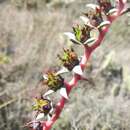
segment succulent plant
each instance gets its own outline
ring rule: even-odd
[[[86,63],[87,63],[89,58],[96,48],[100,46],[110,26],[114,21],[116,19],[120,16],[129,11],[126,7],[127,1],[125,0],[116,0],[116,5],[112,5],[111,1],[109,0],[97,0],[98,5],[90,4],[89,3],[86,7],[92,9],[87,12],[83,13],[85,15],[80,17],[83,20],[84,24],[83,26],[78,24],[77,25],[72,27],[73,31],[74,32],[67,32],[65,33],[74,44],[81,45],[84,47],[84,54],[81,59],[82,60],[79,60],[78,55],[72,48],[70,49],[63,49],[63,55],[58,55],[59,58],[63,67],[67,69],[56,71],[58,72],[52,71],[48,71],[47,73],[43,74],[43,84],[47,85],[49,89],[43,96],[43,99],[36,99],[36,103],[33,108],[34,108],[34,111],[38,111],[38,114],[33,122],[37,122],[37,126],[36,123],[31,123],[34,124],[33,129],[34,130],[50,130],[52,126],[59,117],[63,109],[65,104],[68,99],[68,96],[72,89],[83,76],[83,72],[86,67]],[[61,98],[60,100],[54,108],[52,107],[51,103],[52,103],[51,99],[47,99],[49,95],[50,94],[58,91],[59,90],[60,90]],[[61,75],[62,73],[67,72],[71,72],[74,71],[72,79],[70,82],[65,81],[65,80]],[[91,35],[91,30],[95,30],[99,32],[99,34],[97,38],[93,38]],[[52,109],[50,108],[53,108],[53,112],[52,116],[47,120],[43,120],[44,116],[49,115]],[[90,45],[91,41],[93,44]]]

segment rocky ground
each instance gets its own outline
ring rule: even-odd
[[[68,46],[70,42],[64,37],[63,32],[71,30],[73,23],[77,22],[81,14],[85,9],[85,4],[91,1],[79,0],[13,0],[0,0],[0,130],[20,130],[27,129],[22,127],[31,117],[31,111],[32,96],[37,93],[41,89],[36,89],[36,85],[41,75],[41,72],[46,70],[49,66],[54,67],[60,63],[58,63],[57,54],[60,53],[62,48]],[[54,126],[52,130],[130,130],[130,68],[129,70],[130,63],[130,43],[129,45],[130,37],[130,14],[121,17],[113,24],[104,40],[102,45],[93,54],[89,62],[90,66],[85,70],[85,75],[93,80],[94,86],[84,81],[78,83],[77,88],[74,89],[70,96],[70,100],[66,105],[64,110],[60,118]],[[82,47],[75,47],[75,49],[81,56],[83,52]]]

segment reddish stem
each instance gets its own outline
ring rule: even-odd
[[[80,65],[83,71],[84,71],[84,70],[86,66],[86,64],[93,51],[102,43],[102,41],[104,38],[106,34],[107,33],[110,26],[110,25],[108,26],[104,28],[103,27],[101,31],[100,29],[100,33],[98,38],[96,42],[90,47],[86,46],[85,49],[84,55],[80,63]],[[43,125],[43,130],[50,130],[52,126],[59,117],[62,111],[67,100],[66,100],[63,96],[57,104],[55,108],[55,111],[50,121],[46,121]],[[74,75],[71,81],[68,83],[65,82],[66,87],[68,95],[69,95],[69,94],[74,86],[76,86],[77,82],[80,80],[80,76],[75,74]],[[125,6],[125,2],[124,4],[122,0],[118,0],[118,12],[115,16],[109,17],[108,18],[108,19],[111,23],[111,25],[113,21],[119,16],[120,16],[120,14],[124,8]]]

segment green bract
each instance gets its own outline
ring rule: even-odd
[[[79,26],[75,27],[74,28],[74,32],[77,40],[80,41],[81,41],[81,36],[82,34],[81,27]]]

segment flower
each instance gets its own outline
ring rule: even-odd
[[[60,75],[53,71],[49,71],[44,75],[43,76],[44,80],[43,83],[47,85],[49,88],[50,89],[56,92],[57,90],[61,88],[64,84],[64,80],[61,75]]]
[[[63,49],[64,53],[63,51],[63,55],[62,58],[59,54],[58,57],[60,60],[62,65],[65,67],[70,71],[71,71],[74,67],[75,66],[79,64],[79,60],[77,55],[73,49],[73,48],[69,49]]]
[[[91,32],[94,27],[90,25],[84,24],[83,26],[79,25],[73,26],[73,33],[69,32],[63,33],[68,36],[71,41],[75,44],[79,44],[80,46],[80,44],[85,45],[87,45],[92,42],[95,41],[95,38],[91,37]]]
[[[49,113],[52,108],[52,105],[50,100],[48,99],[40,98],[42,99],[35,98],[35,104],[33,106],[33,110],[38,111],[41,113],[44,113],[44,115],[50,114]]]
[[[34,101],[35,101],[33,106],[32,104],[32,108],[35,112],[34,118],[35,116],[34,120],[28,123],[27,124],[26,126],[30,128],[32,130],[42,130],[43,126],[42,128],[42,122],[44,122],[44,119],[46,115],[49,121],[50,120],[53,110],[53,106],[51,101],[49,99],[41,97],[42,98],[35,98]]]
[[[91,9],[87,12],[83,14],[88,18],[86,19],[83,17],[80,18],[85,22],[89,23],[90,25],[95,27],[99,29],[100,29],[105,26],[110,24],[110,22],[108,21],[104,21],[104,19],[103,19],[100,6],[93,4],[88,4],[86,5],[88,9],[89,8]]]
[[[53,111],[53,106],[51,101],[49,100],[51,99],[43,98],[36,98],[34,99],[35,103],[32,107],[35,112],[36,110],[35,122],[39,122],[44,120],[44,119],[46,115],[49,121]]]
[[[110,0],[98,0],[98,2],[101,8],[104,12],[106,15],[110,15],[118,11],[117,10],[113,5],[112,5]]]
[[[59,72],[65,72],[63,71],[68,72],[64,69],[66,68],[68,71],[72,71],[77,74],[79,75],[83,75],[82,68],[81,70],[80,64],[79,66],[80,61],[78,57],[73,48],[69,49],[63,49],[63,56],[58,55],[59,60],[60,58],[61,63],[65,68],[61,68],[63,69]]]
[[[76,25],[78,26],[74,26],[73,29],[76,39],[77,40],[82,43],[85,44],[85,42],[89,43],[88,42],[87,40],[91,38],[90,32],[92,29],[93,28],[87,25],[82,25],[84,26]],[[74,40],[73,42],[75,42]]]
[[[48,71],[47,73],[43,75],[43,84],[47,85],[49,89],[43,96],[45,97],[52,93],[57,91],[60,90],[60,92],[61,96],[62,96],[67,99],[68,99],[66,88],[64,84],[64,78],[62,78],[61,74],[60,76],[61,73],[53,71]]]

